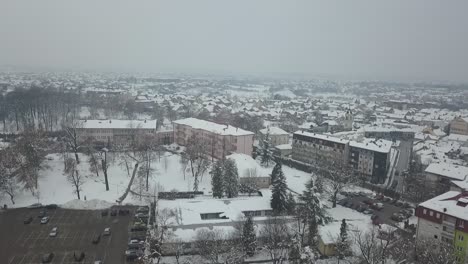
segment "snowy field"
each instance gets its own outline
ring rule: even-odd
[[[40,173],[37,190],[34,196],[30,190],[17,190],[14,206],[7,196],[0,197],[0,204],[5,204],[9,207],[22,207],[39,202],[43,204],[64,204],[73,208],[87,207],[86,203],[74,202],[68,203],[77,198],[72,184],[68,182],[67,178],[63,171],[64,163],[60,154],[49,154]],[[85,176],[85,181],[81,188],[81,199],[86,198],[88,206],[100,208],[110,205],[105,203],[89,200],[101,200],[111,203],[115,203],[116,199],[122,195],[128,185],[130,177],[120,158],[115,157],[108,170],[109,191],[105,191],[104,177],[101,170],[98,176],[90,171],[86,156],[80,153],[80,163],[78,167],[79,173]],[[152,166],[155,170],[150,180],[150,194],[154,193],[155,188],[159,191],[193,191],[193,180],[189,166],[184,171],[180,160],[180,156],[169,152],[164,152],[160,159],[156,156]],[[283,170],[285,174],[289,188],[297,192],[302,192],[304,185],[312,175],[283,165]],[[265,176],[271,173],[273,164],[265,168],[259,165],[255,160],[253,164],[246,164],[237,159],[240,176],[243,172],[241,168],[257,167],[258,176]],[[207,171],[200,180],[199,190],[208,195],[211,193],[211,176]],[[141,204],[148,202],[144,197],[140,200],[139,196],[129,194],[123,203]]]

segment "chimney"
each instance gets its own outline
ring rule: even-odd
[[[443,212],[447,212],[447,208],[443,208]]]
[[[112,123],[112,120],[109,120],[109,123]]]
[[[146,123],[146,119],[145,118],[144,123]]]

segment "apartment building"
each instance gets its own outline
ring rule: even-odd
[[[450,122],[450,134],[455,134],[468,135],[468,118],[459,116]]]
[[[249,155],[252,155],[253,149],[253,141],[254,133],[242,129],[227,125],[223,125],[195,118],[188,118],[184,119],[173,121],[173,130],[175,143],[184,146],[188,143],[189,139],[194,135],[200,140],[207,144],[213,157],[218,158],[222,158],[233,153],[241,153]]]
[[[268,134],[270,141],[271,147],[290,143],[289,142],[289,133],[278,127],[270,127],[262,129],[259,132],[259,139],[260,141],[264,140],[265,136]]]
[[[292,158],[299,161],[312,164],[318,160],[323,159],[336,161],[344,164],[348,160],[349,140],[334,137],[326,135],[308,132],[302,131],[297,131],[293,134],[292,153]]]
[[[292,158],[299,161],[312,164],[318,159],[330,160],[337,161],[343,164],[348,164],[353,167],[356,171],[368,177],[372,183],[382,183],[385,181],[390,164],[392,142],[387,140],[378,139],[365,139],[361,142],[347,140],[327,135],[313,133],[301,131],[297,131],[293,135],[292,154]]]
[[[350,141],[349,146],[349,164],[358,172],[369,177],[371,182],[381,184],[385,182],[387,172],[390,166],[390,162],[392,143],[391,141],[379,139],[365,139],[362,142]]]
[[[425,174],[427,182],[433,185],[437,195],[449,191],[452,183],[465,182],[468,178],[468,167],[461,166],[443,162],[437,163],[431,163],[425,170]]]
[[[417,232],[416,235],[417,240],[426,239],[433,239],[452,244],[454,248],[458,263],[468,263],[467,253],[468,249],[468,192],[449,191],[436,197],[422,203],[417,206],[415,214],[418,218]]]

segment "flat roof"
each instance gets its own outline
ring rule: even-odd
[[[87,129],[127,129],[131,128],[152,129],[156,129],[157,125],[157,120],[124,120],[111,119],[107,120],[81,120],[80,123],[81,127]]]
[[[345,144],[349,143],[349,140],[339,138],[326,135],[308,132],[300,130],[293,133],[296,135],[301,135],[313,138],[329,141],[337,143]]]
[[[206,130],[212,132],[216,134],[223,135],[241,136],[248,135],[254,135],[254,133],[249,131],[244,130],[233,126],[227,125],[223,125],[208,121],[195,118],[188,118],[184,119],[173,121],[173,123],[182,125],[186,125],[196,129]]]

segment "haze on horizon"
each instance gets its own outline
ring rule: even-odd
[[[340,1],[316,1],[304,0],[290,1],[262,0],[221,1],[217,0],[179,1],[115,1],[109,0],[93,1],[87,0],[77,1],[43,0],[39,1],[3,1],[0,5],[0,65],[7,65],[62,68],[131,71],[164,71],[216,73],[293,73],[393,79],[443,80],[460,82],[468,80],[468,2],[460,0],[448,1],[418,0],[413,1],[401,0],[384,1],[366,0]]]

